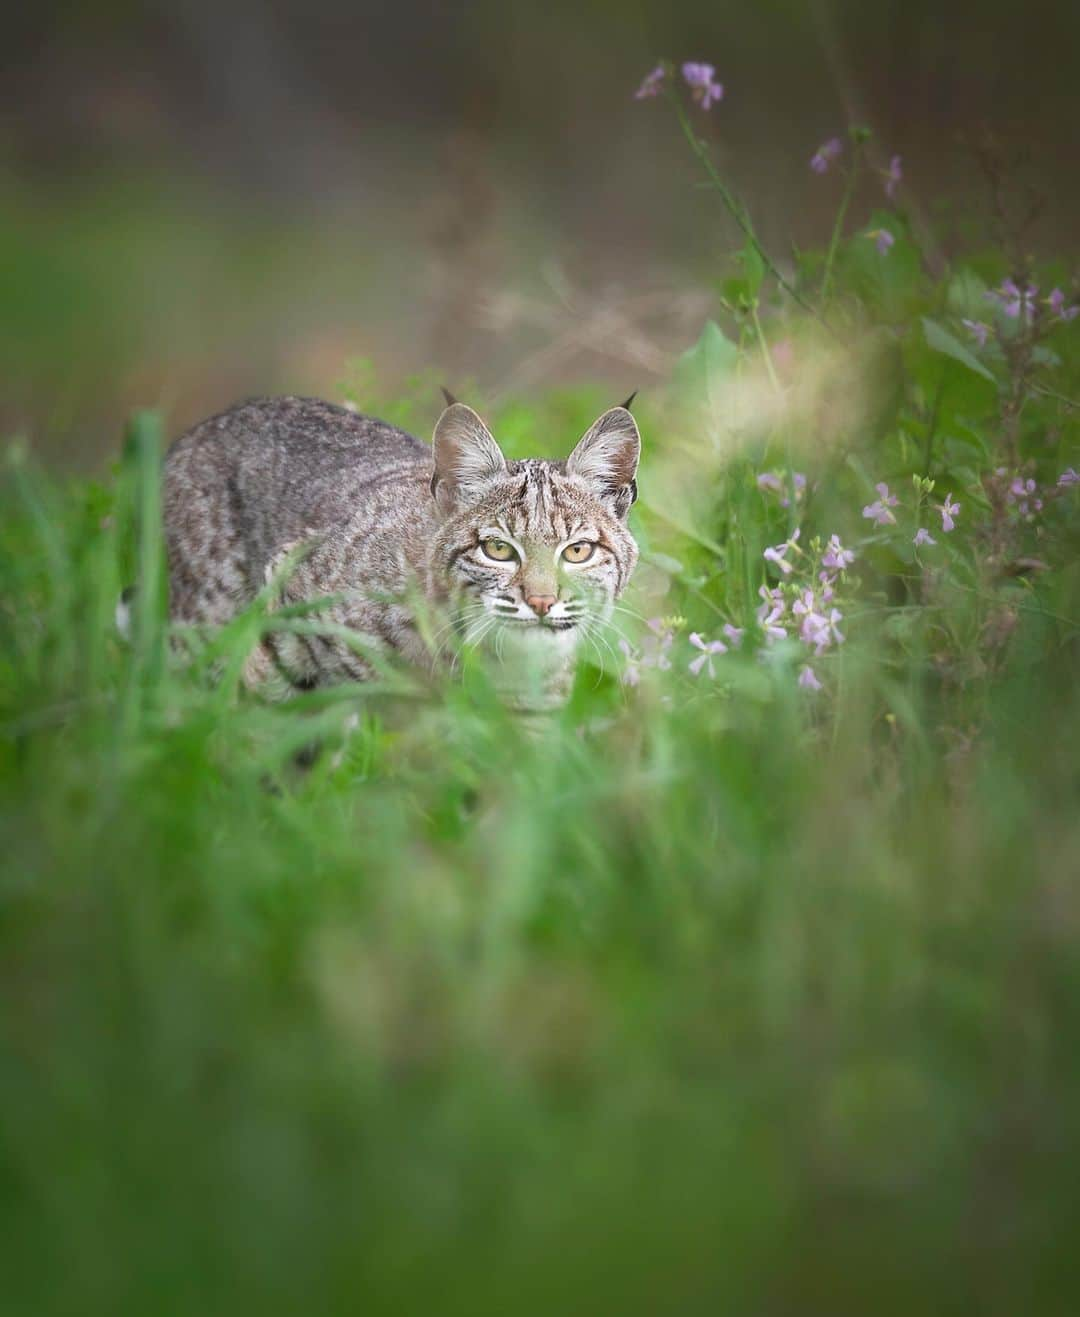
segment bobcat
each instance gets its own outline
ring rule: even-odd
[[[316,618],[359,634],[361,653],[332,632],[307,636],[271,630],[246,663],[245,681],[279,696],[294,688],[370,678],[377,670],[364,654],[395,656],[429,671],[439,668],[446,644],[431,637],[448,635],[497,657],[498,684],[512,706],[537,709],[557,707],[568,697],[578,641],[608,618],[637,561],[637,546],[625,523],[635,496],[640,437],[628,404],[603,412],[565,461],[534,459],[508,462],[478,413],[448,395],[430,447],[398,428],[323,401],[289,396],[248,401],[197,425],[173,444],[164,463],[164,512],[172,619],[191,624],[223,624],[250,602],[266,583],[295,559],[279,596],[285,604],[331,596]],[[422,614],[440,619],[443,631],[421,625]]]

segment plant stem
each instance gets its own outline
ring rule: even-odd
[[[853,149],[852,165],[846,176],[846,184],[834,225],[826,258],[821,291],[822,304],[826,304],[830,290],[833,267],[846,216],[855,191],[861,152],[860,145],[856,142]]]
[[[775,372],[774,366],[766,339],[764,335],[758,314],[757,301],[755,297],[751,305],[751,316],[756,335],[764,360],[770,381],[777,396],[781,396],[782,392],[780,384]]]
[[[924,478],[929,478],[932,464],[933,452],[933,443],[935,435],[940,407],[945,385],[945,375],[944,370],[941,375],[935,392],[927,422],[927,430],[924,454],[923,471]]]
[[[763,332],[758,313],[757,301],[755,298],[751,304],[751,317],[756,336],[765,362],[766,368],[773,390],[778,398],[782,397],[782,389],[775,370],[768,344]],[[785,445],[785,457],[789,507],[789,535],[793,534],[798,521],[797,492],[791,455],[790,434]]]
[[[736,224],[752,245],[765,266],[783,290],[800,306],[829,328],[821,314],[785,278],[759,240],[743,208],[728,188],[714,165],[707,146],[696,134],[677,93],[669,91],[668,96],[675,109],[679,123],[685,138],[704,169],[709,181]]]

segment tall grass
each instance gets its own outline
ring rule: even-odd
[[[637,690],[622,687],[610,661],[585,663],[570,707],[537,729],[504,712],[479,671],[435,694],[346,687],[271,706],[243,695],[236,679],[258,616],[219,639],[217,680],[168,656],[160,589],[156,421],[139,417],[108,485],[47,480],[18,448],[9,454],[0,538],[0,1271],[5,1313],[462,1312],[1075,1312],[1080,1140],[1080,778],[1075,571],[1016,643],[977,687],[937,678],[868,611],[851,630],[826,695],[798,689],[792,660],[761,664],[747,641],[712,679],[649,672]],[[675,571],[668,611],[707,609],[747,622],[776,511],[737,460],[694,525],[674,531],[643,477],[644,586]],[[567,395],[507,413],[510,435],[583,429],[596,399]],[[120,641],[111,617],[122,584],[143,582],[132,645]],[[660,467],[679,463],[677,430],[645,415]],[[709,576],[703,538],[733,557]]]

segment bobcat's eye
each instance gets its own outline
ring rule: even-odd
[[[579,541],[566,546],[561,555],[568,563],[580,564],[589,560],[593,555],[596,545],[588,541]]]
[[[516,551],[512,545],[503,540],[491,538],[484,541],[481,546],[485,555],[494,561],[503,562],[511,561],[517,557]]]

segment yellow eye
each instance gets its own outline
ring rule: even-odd
[[[593,543],[586,541],[579,541],[566,546],[562,552],[562,556],[568,563],[579,564],[584,563],[592,557],[596,547]]]
[[[482,543],[482,548],[485,555],[494,561],[503,562],[513,561],[517,555],[513,546],[507,542],[499,539],[487,539]]]

